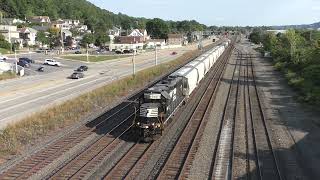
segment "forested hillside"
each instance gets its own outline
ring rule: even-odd
[[[98,31],[100,30],[105,31],[113,26],[122,26],[123,29],[138,28],[145,28],[148,19],[131,17],[123,14],[115,14],[106,10],[100,8],[85,0],[0,0],[0,11],[4,13],[5,17],[15,17],[23,19],[30,16],[48,16],[54,20],[59,18],[74,19],[79,19],[91,29]],[[170,33],[171,32],[181,31],[186,32],[196,30],[203,30],[205,26],[195,21],[183,21],[181,22],[167,21]]]

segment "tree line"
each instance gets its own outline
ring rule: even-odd
[[[299,99],[306,102],[317,105],[320,105],[320,32],[313,30],[297,30],[291,29],[286,31],[286,33],[277,33],[279,34],[269,33],[260,29],[254,29],[249,37],[252,42],[263,45],[262,52],[270,52],[275,66],[279,70],[283,72],[290,85],[299,92]]]
[[[194,31],[198,31],[205,30],[206,26],[195,21],[182,21],[178,22],[174,21],[164,21],[160,19],[153,19],[139,18],[131,17],[121,13],[115,14],[109,11],[100,8],[85,0],[0,0],[0,11],[3,12],[5,17],[14,17],[22,19],[32,16],[49,16],[53,21],[60,18],[69,19],[79,19],[83,23],[87,25],[89,29],[93,30],[95,32],[105,32],[114,26],[121,27],[125,30],[133,29],[143,29],[147,28],[147,23],[152,21],[156,24],[161,22],[160,26],[164,28],[162,31],[173,33]],[[163,36],[160,34],[151,34],[158,36]]]

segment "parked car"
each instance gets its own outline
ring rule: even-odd
[[[88,69],[88,67],[86,66],[80,66],[79,69],[78,67],[76,71],[81,72],[89,70]]]
[[[0,56],[0,60],[7,60],[9,58],[7,56],[1,55]]]
[[[82,52],[80,51],[76,51],[75,54],[82,54]]]
[[[178,53],[174,51],[174,52],[171,53],[171,55],[177,55]]]
[[[80,72],[75,72],[69,77],[72,79],[77,79],[84,78],[84,74]]]
[[[19,58],[19,61],[25,61],[29,63],[35,63],[35,61],[31,59],[24,57],[23,58]]]
[[[61,66],[61,63],[55,60],[51,59],[46,59],[44,63],[44,65],[58,66]]]
[[[26,61],[22,60],[20,61],[19,59],[19,62],[17,62],[18,65],[24,67],[30,67],[30,64]]]

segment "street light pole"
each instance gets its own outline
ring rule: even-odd
[[[89,62],[89,58],[88,49],[88,42],[86,45],[86,52],[87,62]]]
[[[158,64],[157,50],[157,45],[155,45],[155,66],[159,65]]]
[[[15,64],[16,74],[18,74],[18,68],[17,63],[17,59],[16,48],[14,52],[15,54]]]
[[[134,51],[133,54],[132,62],[133,64],[133,77],[135,77],[136,71],[135,63],[135,59],[136,51]]]

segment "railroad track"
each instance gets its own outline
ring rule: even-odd
[[[67,135],[50,144],[50,145],[43,149],[26,158],[20,162],[15,165],[4,171],[0,175],[0,179],[26,179],[30,177],[39,172],[39,171],[55,161],[65,153],[72,149],[91,135],[100,134],[109,134],[113,132],[115,128],[119,128],[119,124],[125,122],[120,120],[126,119],[131,116],[134,111],[133,105],[135,100],[139,95],[140,92],[138,92],[131,97],[130,96],[131,101],[121,103],[114,108],[110,110],[94,120],[90,122],[71,132]],[[88,148],[98,142],[101,142],[105,136],[102,136],[95,139],[96,140],[87,145]],[[76,159],[78,155],[87,151],[82,151],[76,154],[75,154],[72,160]],[[158,82],[162,78],[160,78],[147,86],[148,87]],[[205,49],[207,50],[213,47],[213,45]],[[119,137],[114,139],[110,141],[114,142]],[[164,77],[171,73],[168,73],[162,77]],[[189,62],[188,60],[185,64]],[[66,165],[66,162],[63,163]],[[181,67],[175,68],[177,69]]]
[[[24,160],[18,164],[14,166],[4,173],[0,175],[0,179],[25,179],[31,176],[36,173],[43,168],[51,163],[56,159],[71,149],[82,141],[89,136],[96,133],[102,129],[110,129],[105,126],[112,124],[111,123],[115,124],[119,123],[118,120],[126,117],[127,115],[119,112],[126,110],[127,112],[132,113],[134,109],[132,107],[132,102],[120,104],[117,108],[113,109],[99,118],[83,126],[44,149],[34,154],[30,157]]]
[[[208,103],[212,103],[214,96],[213,95],[217,88],[229,58],[229,54],[232,48],[230,48],[229,51],[224,54],[224,58],[218,62],[217,66],[213,70],[214,74],[212,76],[213,78],[208,82],[211,82],[205,92],[203,92],[201,97],[202,101],[198,106],[185,130],[173,151],[170,157],[173,156],[175,157],[170,165],[174,164],[181,163],[184,156],[188,156],[190,160],[183,166],[185,164],[179,164],[179,168],[176,169],[176,175],[180,170],[189,166],[192,161],[192,156],[195,150],[194,148],[190,148],[193,150],[188,152],[189,148],[185,148],[187,143],[190,147],[193,143],[191,142],[199,141],[201,138],[202,129],[205,127],[205,123],[199,119],[199,116],[203,116],[208,108],[207,107]],[[107,179],[131,179],[136,177],[142,170],[147,161],[152,155],[159,144],[158,140],[157,142],[149,145],[137,144],[126,154],[123,157],[107,174],[104,178]],[[194,138],[190,139],[190,133],[194,134]],[[166,167],[165,165],[162,172],[166,172]],[[159,177],[165,177],[160,175]],[[167,161],[167,166],[169,166]],[[169,129],[170,127],[166,128]],[[171,160],[171,158],[168,159]]]
[[[177,178],[184,179],[188,177],[188,171],[192,165],[193,159],[197,151],[203,132],[210,117],[210,111],[212,108],[215,98],[217,90],[230,55],[231,54],[232,46],[226,53],[223,60],[215,74],[211,80],[208,87],[205,92],[200,101],[197,108],[193,113],[190,119],[188,124],[180,137],[164,166],[159,174],[157,179],[175,179]]]
[[[231,83],[225,105],[222,121],[218,135],[218,139],[210,173],[210,179],[236,179],[240,178],[257,179],[283,179],[278,163],[278,160],[273,148],[268,128],[266,124],[263,110],[261,104],[261,100],[259,96],[252,62],[252,58],[249,53],[245,55],[240,52],[239,53],[234,70]],[[239,150],[242,147],[246,160],[243,166],[239,161],[239,156],[235,155],[235,149]],[[239,136],[244,136],[245,146],[241,146]],[[241,116],[244,117],[245,123],[241,126]],[[240,128],[245,128],[245,134],[238,134],[241,133]],[[255,157],[251,157],[253,153]],[[245,114],[240,114],[241,112]]]

